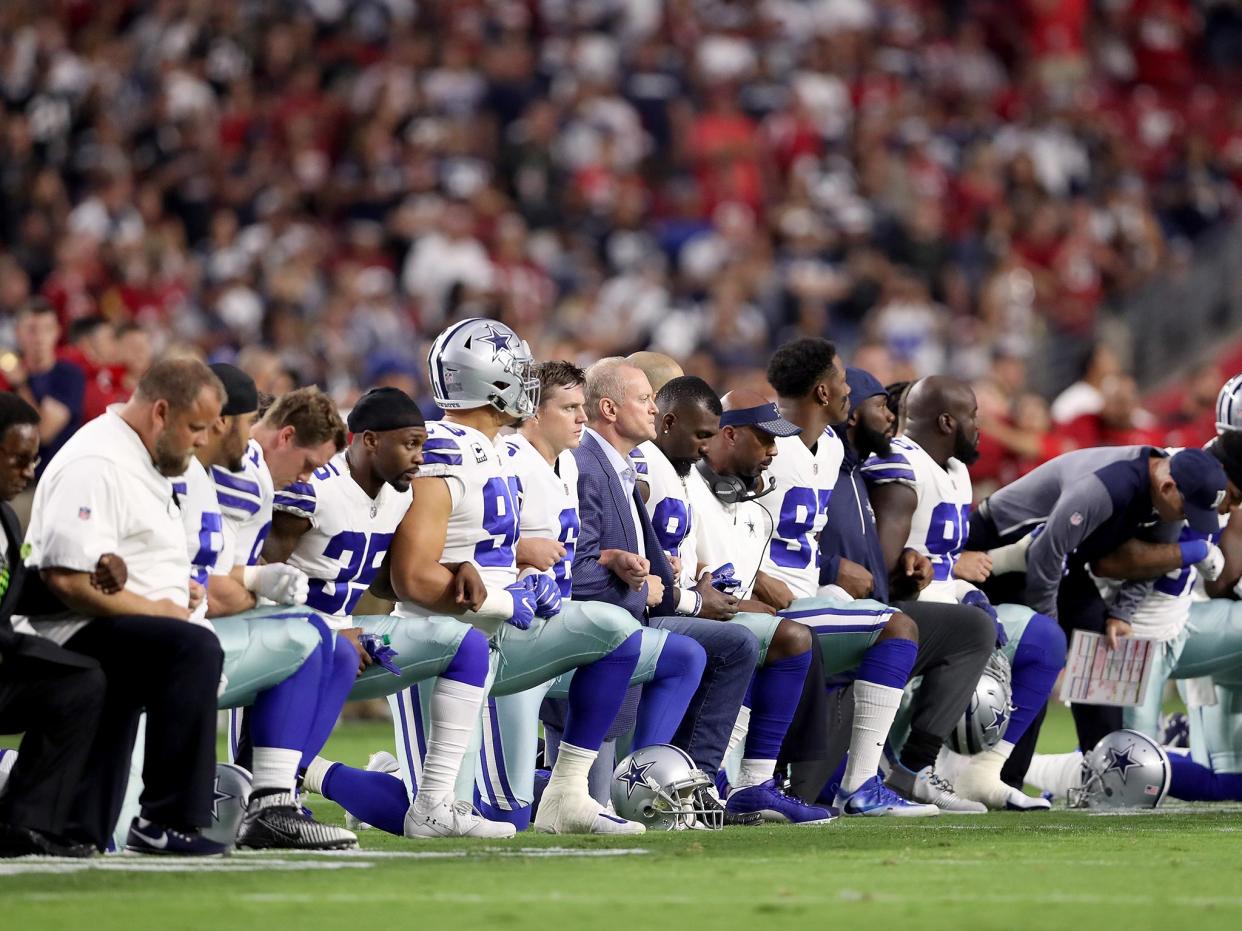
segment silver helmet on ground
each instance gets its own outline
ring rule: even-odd
[[[527,343],[505,324],[484,318],[470,318],[447,327],[435,340],[428,354],[429,379],[435,403],[443,410],[460,410],[490,406],[519,420],[526,419],[534,414],[539,402],[539,381],[533,374],[533,358]]]
[[[217,762],[212,805],[212,823],[202,830],[202,835],[216,842],[232,847],[251,795],[252,777],[247,770],[234,764]]]
[[[948,747],[958,754],[973,755],[993,748],[1002,740],[1007,730],[1014,707],[1012,703],[1011,671],[1009,662],[1000,651],[994,651],[979,680],[964,713],[947,738]]]
[[[1082,759],[1079,785],[1067,790],[1067,801],[1070,808],[1112,809],[1125,808],[1156,808],[1167,794],[1171,780],[1171,766],[1166,752],[1155,740],[1137,731],[1124,729],[1107,734]]]
[[[679,748],[664,744],[656,744],[636,751],[623,759],[614,770],[611,795],[614,808],[619,816],[642,824],[649,830],[680,830],[694,827],[716,829],[723,828],[723,808],[708,795],[715,783],[706,773],[696,767],[692,759]]]

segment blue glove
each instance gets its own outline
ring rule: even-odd
[[[1194,539],[1179,543],[1183,569],[1192,566],[1208,558],[1210,551],[1210,542],[1203,539]]]
[[[535,614],[544,619],[553,617],[560,613],[562,600],[558,584],[550,577],[541,573],[526,576],[522,581],[534,595],[536,600]]]
[[[1007,644],[1008,639],[1003,627],[999,621],[997,611],[985,594],[978,590],[971,590],[962,599],[962,604],[973,606],[983,611],[991,617],[994,623],[996,635],[996,646],[1000,648]]]
[[[511,593],[513,600],[513,613],[505,622],[523,630],[529,629],[536,614],[537,604],[537,598],[535,593],[529,585],[523,580],[506,587],[506,591]]]
[[[735,575],[735,566],[731,563],[725,563],[712,573],[711,580],[712,587],[726,594],[733,595],[741,587],[742,583]]]
[[[382,637],[370,634],[364,634],[361,639],[362,645],[374,663],[380,666],[395,675],[400,676],[403,672],[393,661],[398,654],[389,644],[389,639],[386,635]]]

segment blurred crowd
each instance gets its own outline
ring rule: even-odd
[[[365,387],[394,383],[419,396],[427,341],[454,317],[497,315],[529,338],[537,357],[587,360],[647,347],[669,353],[722,390],[757,380],[772,346],[794,335],[825,335],[893,381],[943,370],[975,381],[995,432],[998,480],[1066,443],[1105,442],[1164,432],[1143,415],[1123,362],[1098,344],[1099,318],[1156,275],[1188,261],[1199,239],[1236,216],[1242,161],[1242,3],[1230,0],[157,0],[4,0],[0,15],[0,315],[0,374],[40,403],[48,449],[131,385],[152,355],[175,349],[240,362],[268,392],[315,381],[347,405]],[[1086,373],[1072,418],[1025,389],[1031,348],[1050,343]]]

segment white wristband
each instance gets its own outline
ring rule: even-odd
[[[700,594],[693,589],[681,589],[676,610],[678,614],[688,616],[696,616],[701,608],[702,600]]]
[[[263,567],[256,565],[248,565],[243,568],[243,584],[245,588],[253,593],[258,578],[259,570]]]
[[[504,589],[490,589],[483,603],[476,612],[479,616],[503,620],[507,620],[513,616],[514,602],[512,593]]]

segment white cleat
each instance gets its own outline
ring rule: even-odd
[[[568,789],[549,785],[542,797],[533,825],[536,831],[543,833],[562,834],[638,835],[645,833],[645,826],[610,813],[583,790],[575,792]]]
[[[454,801],[450,795],[429,804],[425,809],[420,805],[421,797],[407,810],[404,821],[404,835],[408,838],[418,839],[452,837],[469,837],[495,839],[512,838],[516,833],[515,826],[508,823],[488,821],[480,816],[467,801]]]
[[[374,753],[369,757],[366,770],[391,774],[398,773],[399,765],[394,755],[386,751],[381,750]],[[347,828],[352,831],[370,830],[373,826],[360,820],[348,812],[345,812],[345,823]]]
[[[968,767],[959,777],[957,784],[958,793],[983,804],[989,809],[999,811],[1045,811],[1051,809],[1051,802],[1044,798],[1032,797],[994,777],[982,774],[972,776],[972,768]]]
[[[956,790],[954,785],[936,773],[933,767],[928,766],[916,773],[912,773],[901,765],[895,765],[890,773],[887,781],[888,785],[915,802],[934,805],[946,814],[979,814],[987,812],[987,806],[969,798]]]

